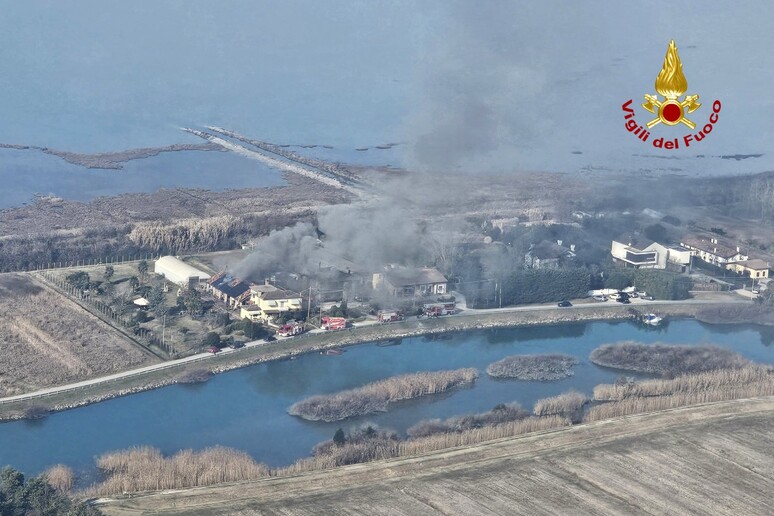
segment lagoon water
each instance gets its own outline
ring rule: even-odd
[[[4,186],[0,191],[0,209],[21,205],[32,201],[35,194],[51,194],[70,200],[87,201],[99,196],[141,192],[152,193],[161,188],[199,188],[217,191],[231,189],[275,186],[285,184],[280,171],[270,168],[259,162],[229,152],[197,151],[166,152],[143,159],[133,160],[123,164],[123,168],[118,170],[90,169],[69,163],[55,156],[32,150],[0,149],[0,181]]]
[[[315,443],[331,438],[335,430],[370,423],[401,432],[421,419],[438,418],[488,410],[498,403],[517,402],[529,409],[537,399],[575,389],[590,394],[595,384],[614,381],[622,372],[599,367],[588,362],[589,353],[598,345],[624,340],[693,345],[711,343],[732,349],[754,361],[774,364],[774,336],[769,328],[742,326],[710,326],[688,320],[676,320],[659,329],[644,328],[629,322],[601,322],[463,332],[432,339],[424,337],[403,339],[400,345],[379,348],[373,342],[347,348],[342,356],[305,355],[296,359],[256,365],[215,376],[207,384],[171,386],[50,415],[43,420],[0,423],[0,465],[11,464],[31,475],[57,463],[64,463],[81,472],[87,480],[94,477],[93,459],[103,452],[139,445],[154,445],[168,455],[184,448],[199,449],[217,444],[245,450],[258,460],[276,467],[308,455]],[[398,404],[392,411],[335,423],[310,422],[288,415],[285,410],[293,403],[308,396],[350,388],[401,373],[464,367],[477,367],[482,374],[474,386]],[[510,354],[568,353],[581,359],[571,378],[549,382],[530,382],[490,379],[484,371],[487,365]]]

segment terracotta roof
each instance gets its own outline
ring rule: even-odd
[[[740,265],[753,270],[764,270],[770,268],[770,264],[764,260],[758,259],[751,259],[747,260],[732,262],[733,264]]]
[[[717,241],[719,243],[714,243],[709,239],[697,237],[687,237],[682,240],[682,244],[704,251],[723,258],[731,258],[739,254],[739,251],[735,248]]]

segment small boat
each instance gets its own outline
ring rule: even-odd
[[[662,322],[664,319],[652,313],[650,313],[642,316],[642,321],[646,324],[653,326],[659,326]]]
[[[328,349],[323,352],[324,355],[335,356],[342,355],[344,351],[339,348],[330,348],[332,349]]]

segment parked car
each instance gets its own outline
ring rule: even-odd
[[[750,291],[754,294],[760,294],[760,290],[757,286]]]
[[[208,350],[209,353],[215,354],[220,352],[221,350],[221,349],[215,346],[211,346]]]
[[[244,347],[244,343],[239,341],[234,341],[236,342],[233,342],[228,346],[232,349],[239,349]]]
[[[609,295],[609,298],[615,300],[615,301],[619,301],[622,295],[621,293],[617,293],[617,292]]]
[[[273,335],[268,335],[265,339],[265,341],[270,342],[276,341],[277,340],[275,336]]]
[[[593,296],[593,300],[603,302],[608,300],[607,296],[601,295],[595,295],[597,296]]]
[[[641,296],[641,299],[652,301],[656,299],[651,295],[643,295],[645,296]]]
[[[617,298],[616,301],[623,304],[628,304],[630,303],[630,299],[628,294],[624,293],[620,293]]]
[[[558,303],[558,307],[571,307],[572,305],[572,303],[568,300],[563,300]]]

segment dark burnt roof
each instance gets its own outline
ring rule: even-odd
[[[220,273],[208,281],[208,284],[212,286],[215,289],[232,298],[238,298],[250,290],[250,287],[248,283],[227,273]]]

